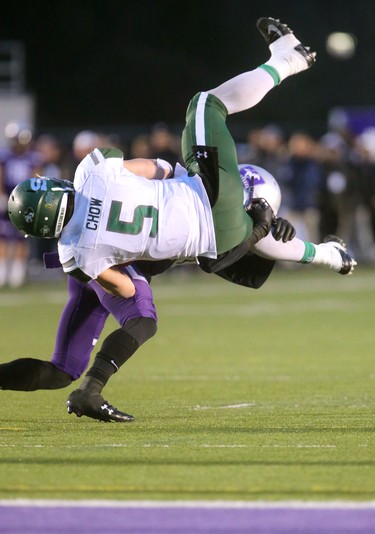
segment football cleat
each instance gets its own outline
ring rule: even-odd
[[[85,416],[105,422],[130,422],[134,421],[134,417],[119,410],[111,405],[99,394],[93,394],[84,390],[76,389],[69,396],[66,403],[68,414],[75,413],[78,417]]]
[[[257,28],[267,43],[269,45],[281,37],[288,34],[292,34],[294,32],[285,24],[281,23],[279,19],[275,19],[270,17],[263,17],[259,18],[256,24]]]
[[[348,254],[346,244],[342,239],[337,236],[333,235],[328,235],[324,238],[322,246],[332,246],[332,262],[331,267],[339,273],[343,275],[352,274],[357,263],[354,258],[353,258]],[[338,251],[340,258],[336,255]]]
[[[280,72],[282,80],[287,76],[307,69],[313,65],[316,60],[316,52],[311,52],[310,47],[304,46],[295,36],[293,32],[287,25],[280,22],[280,20],[269,17],[263,17],[257,20],[256,26],[270,48],[272,56],[283,59],[288,63],[290,72]]]

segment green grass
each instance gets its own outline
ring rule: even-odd
[[[65,408],[66,397],[76,385],[64,390],[27,393],[0,391],[0,498],[109,499],[344,500],[375,500],[375,413],[374,326],[375,278],[371,269],[358,268],[354,277],[344,277],[308,266],[295,272],[279,271],[274,273],[264,288],[256,291],[238,287],[208,275],[190,277],[182,271],[155,279],[153,285],[159,316],[159,332],[112,379],[105,390],[105,395],[111,403],[136,416],[133,424],[105,424],[68,415]],[[57,286],[29,286],[21,290],[0,292],[0,360],[5,361],[22,356],[48,358],[52,350],[57,321],[66,296],[63,283]],[[105,334],[115,327],[114,321],[109,320]]]

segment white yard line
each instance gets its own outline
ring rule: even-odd
[[[270,509],[274,508],[281,509],[375,509],[375,501],[358,502],[354,501],[331,501],[327,502],[313,501],[279,501],[275,502],[265,501],[224,501],[220,500],[214,501],[153,501],[149,500],[143,501],[98,500],[82,500],[76,501],[48,499],[0,499],[0,506],[12,507],[73,507],[78,508],[83,507],[96,508],[94,507],[111,508],[201,508],[213,509],[217,508],[234,509]]]

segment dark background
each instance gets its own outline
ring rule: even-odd
[[[245,123],[277,122],[291,128],[298,126],[309,128],[312,133],[318,133],[325,128],[329,109],[339,106],[373,106],[375,91],[375,0],[369,0],[224,0],[181,1],[157,0],[61,1],[7,2],[2,8],[0,19],[1,40],[15,39],[24,42],[26,53],[26,89],[37,98],[36,123],[39,130],[71,128],[120,128],[126,125],[151,124],[161,120],[177,127],[183,122],[185,109],[190,97],[198,91],[214,87],[230,77],[255,67],[269,58],[268,48],[254,26],[259,16],[274,16],[289,24],[302,41],[318,52],[318,62],[311,70],[289,79],[271,93],[254,109],[231,118],[234,126]],[[337,60],[328,55],[325,48],[326,36],[333,31],[346,31],[355,34],[358,40],[356,55],[349,60]]]

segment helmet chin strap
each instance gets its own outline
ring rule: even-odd
[[[62,231],[66,214],[67,208],[68,198],[68,194],[66,191],[62,197],[60,204],[55,231],[54,236],[55,238],[59,237]]]

